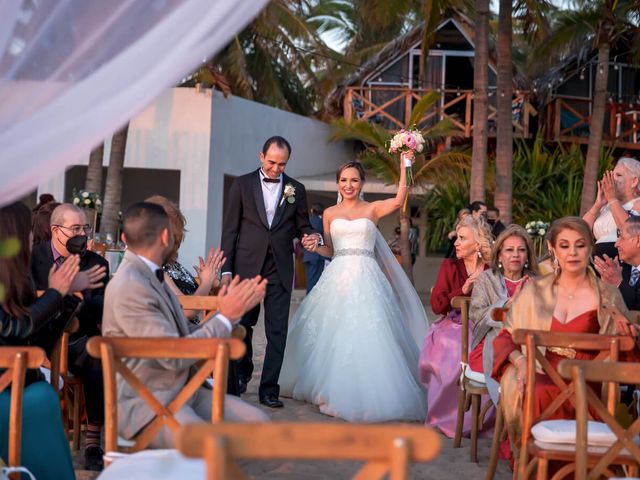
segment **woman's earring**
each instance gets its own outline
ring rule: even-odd
[[[338,204],[342,202],[342,196],[340,192],[338,192],[337,198],[337,202]]]
[[[502,263],[500,261],[498,264],[499,269],[502,269],[503,267]]]
[[[478,258],[482,258],[482,255],[480,250],[478,248],[477,252]]]
[[[529,267],[528,260],[526,263],[525,261],[524,267],[527,268]]]
[[[558,262],[557,258],[554,257],[553,259],[554,273],[556,276],[559,274],[560,270],[559,262]]]
[[[359,193],[359,198],[360,200],[364,200],[364,193],[362,188]]]

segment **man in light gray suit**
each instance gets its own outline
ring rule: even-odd
[[[178,300],[164,282],[162,266],[172,247],[173,240],[167,215],[159,205],[142,202],[131,206],[125,213],[123,220],[123,233],[128,249],[116,274],[109,284],[105,294],[102,332],[104,336],[125,337],[172,337],[195,338],[229,337],[234,324],[238,322],[244,313],[259,303],[266,293],[266,282],[259,277],[241,281],[236,277],[228,287],[220,291],[219,313],[200,326],[190,323],[184,315]],[[128,359],[125,363],[166,407],[188,381],[192,360],[184,359],[176,360]],[[128,384],[120,377],[118,383],[118,432],[125,438],[131,438],[156,416],[153,412]],[[202,386],[175,416],[180,424],[211,420],[212,391]],[[268,421],[268,417],[259,409],[249,405],[238,398],[227,395],[225,402],[225,419],[233,421]],[[173,433],[165,426],[150,445],[155,448],[172,448],[174,444]]]

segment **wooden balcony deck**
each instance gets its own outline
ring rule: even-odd
[[[565,96],[556,96],[549,105],[546,114],[546,131],[549,132],[550,140],[584,144],[588,143],[590,131],[589,127],[591,116],[591,100]],[[623,149],[640,150],[640,104],[633,103],[607,102],[603,138],[603,144],[608,147],[613,146]]]
[[[412,89],[404,87],[379,87],[347,87],[343,106],[344,118],[348,121],[356,118],[378,123],[388,128],[407,128],[410,118],[411,110],[417,101],[432,90],[425,89]],[[419,123],[420,127],[431,125],[446,118],[450,120],[461,137],[470,138],[473,133],[473,90],[442,90],[440,102],[426,113]],[[528,92],[518,92],[513,96],[512,107],[514,136],[531,138],[530,123],[531,117],[537,115],[536,109],[528,102]],[[495,92],[491,92],[489,99],[488,136],[496,136],[496,121]]]

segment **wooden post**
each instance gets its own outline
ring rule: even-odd
[[[560,140],[561,124],[561,117],[562,101],[559,97],[555,99],[556,106],[555,111],[554,126],[555,140],[558,141]]]
[[[407,89],[404,96],[405,100],[405,118],[404,123],[407,129],[412,127],[412,125],[409,125],[409,123],[411,116],[411,104],[412,94],[410,89]]]
[[[343,101],[343,111],[344,119],[348,122],[352,121],[353,115],[353,91],[351,87],[348,87],[345,97]]]
[[[465,120],[465,137],[471,137],[471,126],[472,104],[472,92],[468,92],[464,95],[466,95],[466,99]]]

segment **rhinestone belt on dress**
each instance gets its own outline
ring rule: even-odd
[[[375,258],[374,252],[372,251],[361,248],[346,248],[344,249],[340,249],[334,252],[334,258],[342,256],[363,256],[373,258]]]

